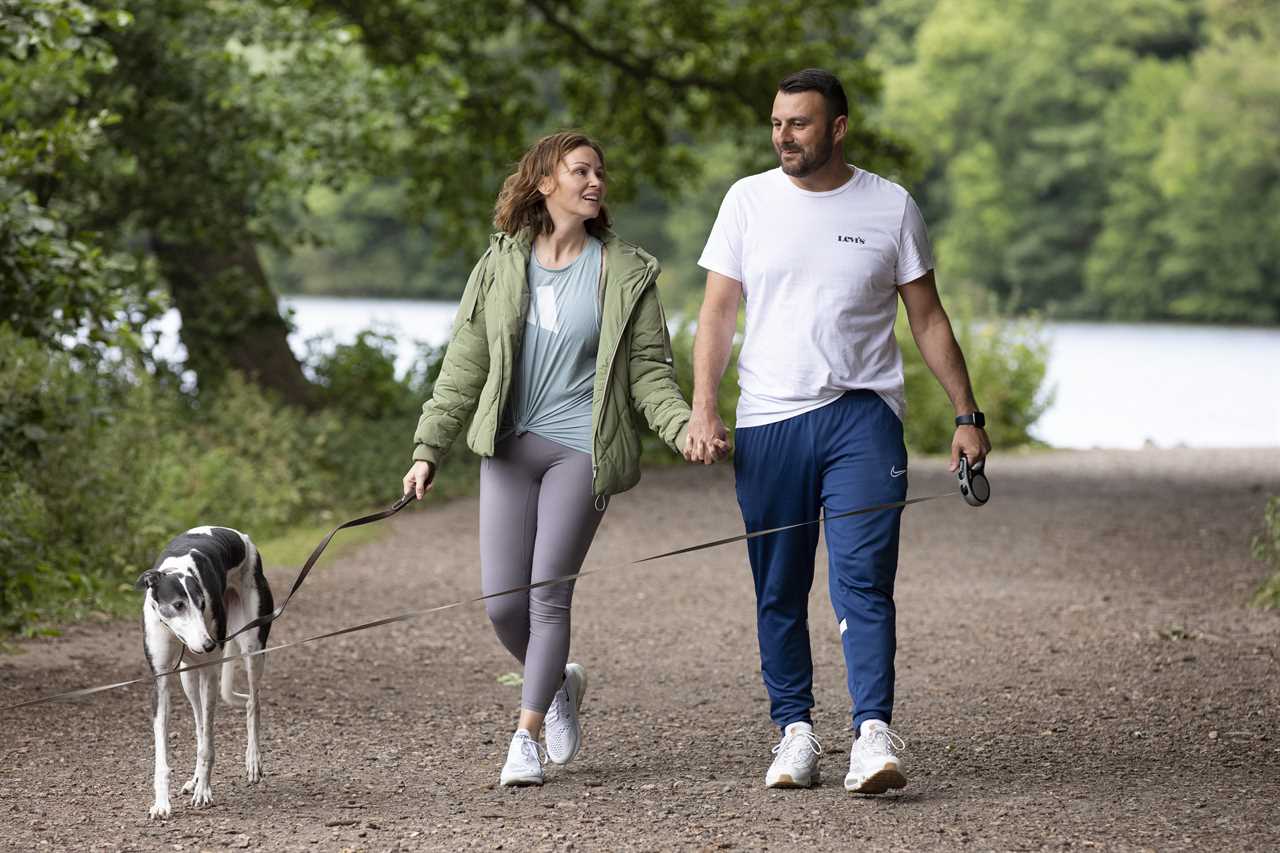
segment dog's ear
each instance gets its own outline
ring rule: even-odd
[[[137,580],[134,585],[134,589],[140,591],[148,589],[156,584],[161,573],[154,569],[151,569],[144,572]]]

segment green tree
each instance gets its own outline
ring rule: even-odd
[[[92,192],[66,191],[77,175],[105,168],[106,129],[119,118],[109,110],[84,104],[95,76],[112,73],[116,58],[99,33],[129,24],[126,14],[100,15],[85,3],[36,0],[22,3],[0,2],[0,322],[9,323],[18,333],[59,349],[67,339],[78,339],[80,355],[98,354],[103,344],[134,340],[138,325],[156,312],[145,272],[131,253],[106,246],[90,220],[95,209]]]
[[[1182,95],[1177,112],[1167,126],[1153,171],[1166,204],[1161,223],[1171,243],[1158,271],[1168,289],[1168,314],[1174,317],[1234,322],[1274,323],[1280,320],[1280,37],[1280,4],[1253,4],[1259,11],[1256,28],[1245,25],[1239,4],[1222,2],[1215,8],[1226,12],[1208,47],[1192,60],[1190,81]]]
[[[78,74],[77,110],[114,117],[97,156],[76,170],[50,164],[56,185],[45,200],[35,185],[40,177],[7,164],[4,179],[46,207],[77,198],[93,199],[79,209],[65,208],[66,235],[97,233],[96,247],[108,255],[132,247],[152,261],[180,313],[189,362],[205,384],[233,367],[299,403],[313,396],[285,339],[287,329],[260,261],[260,248],[295,243],[307,225],[300,205],[315,186],[339,189],[354,179],[407,180],[403,216],[426,223],[437,244],[472,252],[483,242],[497,183],[535,134],[566,124],[585,126],[602,139],[610,154],[615,199],[626,200],[642,185],[667,194],[681,190],[696,176],[699,148],[727,134],[740,161],[760,165],[768,159],[765,118],[776,80],[799,65],[824,64],[842,73],[858,112],[877,95],[876,74],[854,54],[857,40],[847,4],[831,1],[770,3],[723,0],[695,7],[675,0],[636,3],[485,0],[467,4],[429,0],[319,0],[293,5],[270,2],[208,3],[201,0],[120,0],[128,12],[106,28],[89,2],[79,7],[94,38],[68,40],[66,50],[93,68]],[[57,62],[49,46],[22,69],[0,109],[12,111],[43,84],[35,65]],[[869,161],[897,162],[905,152],[860,120],[855,145]],[[58,118],[44,114],[32,133]],[[18,313],[30,303],[14,299]]]
[[[1208,4],[1208,43],[1187,63],[1143,62],[1107,111],[1108,198],[1103,229],[1092,248],[1087,265],[1087,288],[1095,306],[1106,315],[1122,319],[1155,318],[1263,323],[1280,321],[1280,54],[1280,3],[1219,1]]]
[[[1108,196],[1102,219],[1102,229],[1090,249],[1086,264],[1086,305],[1089,311],[1115,319],[1132,321],[1167,315],[1170,296],[1166,278],[1160,274],[1161,259],[1167,255],[1171,243],[1163,220],[1167,202],[1159,188],[1154,167],[1167,128],[1177,109],[1180,95],[1189,78],[1186,63],[1146,59],[1135,68],[1124,88],[1109,102],[1104,113],[1105,143],[1104,172]]]
[[[1125,86],[1136,63],[1145,56],[1167,60],[1188,55],[1199,45],[1198,2],[1191,0],[1021,0],[1012,4],[990,0],[940,0],[916,35],[914,61],[886,73],[885,123],[920,146],[927,169],[926,190],[920,194],[936,232],[943,271],[989,288],[1009,307],[1070,306],[1082,291],[1084,258],[1100,227],[1108,189],[1100,166],[1106,147],[1103,114],[1111,98]]]

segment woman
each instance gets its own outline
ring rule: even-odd
[[[640,248],[622,241],[609,230],[604,159],[600,146],[580,133],[566,132],[544,137],[528,150],[502,187],[495,208],[496,233],[468,280],[433,396],[424,405],[414,440],[413,465],[402,481],[420,500],[463,424],[474,415],[467,437],[469,446],[482,458],[480,496],[480,553],[482,590],[485,595],[578,573],[611,495],[631,488],[639,479],[640,436],[630,413],[639,408],[655,433],[677,452],[684,450],[690,410],[676,384],[669,339],[657,293],[658,262]],[[544,781],[539,732],[546,725],[546,757],[560,765],[572,760],[581,741],[578,714],[588,679],[582,665],[568,662],[572,580],[487,599],[486,609],[501,642],[525,666],[521,710],[500,779],[502,785],[540,785]]]

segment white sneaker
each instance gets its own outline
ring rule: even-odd
[[[500,786],[521,786],[542,785],[544,780],[542,765],[545,759],[541,746],[531,736],[527,730],[520,729],[513,736],[506,761],[500,775]]]
[[[567,764],[574,758],[580,746],[581,734],[578,713],[583,701],[587,684],[585,669],[578,663],[570,663],[566,666],[563,686],[555,693],[545,718],[546,751],[551,761],[559,765]]]
[[[880,794],[892,789],[904,788],[907,782],[902,763],[896,752],[906,747],[904,741],[882,721],[872,720],[863,724],[860,736],[854,740],[850,755],[850,767],[844,781],[845,790],[865,794]]]
[[[772,750],[775,757],[767,772],[765,781],[768,788],[808,788],[818,779],[818,758],[822,753],[822,748],[809,723],[797,722],[788,725],[780,742]]]

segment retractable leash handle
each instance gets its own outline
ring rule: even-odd
[[[965,455],[961,452],[959,468],[957,475],[959,481],[961,495],[968,504],[975,507],[982,507],[990,499],[990,486],[984,472],[985,461],[971,465]]]

